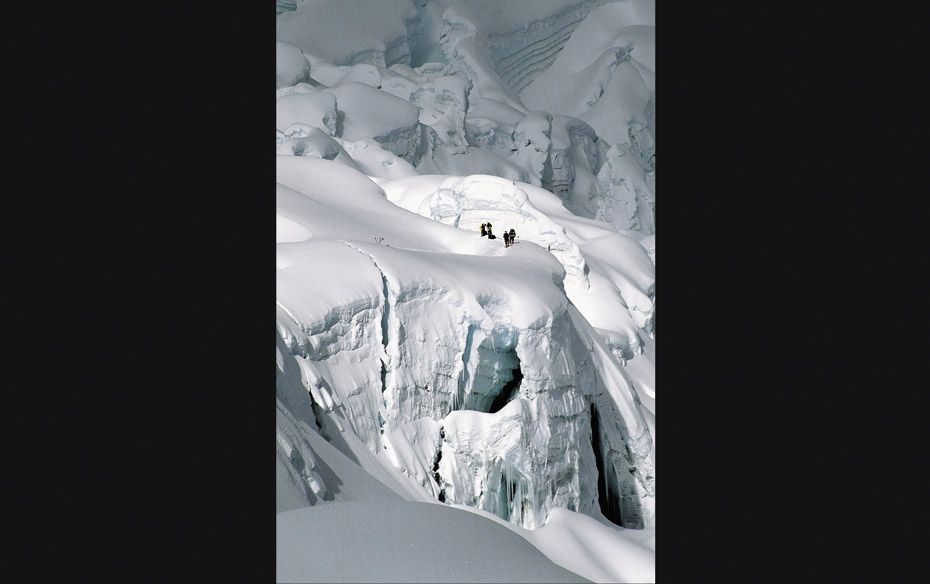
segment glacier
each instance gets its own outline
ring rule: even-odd
[[[655,113],[654,10],[652,1],[553,0],[501,2],[486,0],[310,0],[276,3],[276,278],[277,508],[279,519],[279,581],[333,580],[332,568],[293,555],[318,553],[336,537],[311,536],[315,507],[354,516],[375,503],[385,516],[451,521],[460,516],[429,511],[433,505],[463,511],[510,538],[552,564],[536,581],[565,581],[565,573],[596,581],[653,581],[655,544]],[[516,244],[480,236],[479,225],[490,222],[496,235],[514,228]],[[478,564],[461,573],[479,581],[496,581]],[[351,577],[349,581],[378,581],[378,573]],[[399,579],[418,580],[411,571]]]

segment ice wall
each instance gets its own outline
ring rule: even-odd
[[[636,527],[651,521],[651,475],[631,475],[628,467],[650,468],[650,436],[634,390],[608,350],[597,356],[591,338],[597,334],[569,304],[562,285],[566,272],[553,255],[536,246],[517,248],[504,257],[493,243],[462,230],[408,213],[391,204],[376,185],[354,169],[324,159],[283,159],[278,178],[283,181],[278,206],[282,226],[278,255],[278,336],[296,362],[316,421],[331,420],[330,427],[357,437],[367,449],[441,501],[477,506],[529,528],[542,526],[549,511],[560,506],[589,513],[598,508],[598,467],[615,477],[609,497],[624,525]],[[355,209],[357,226],[365,224],[365,210],[382,219],[381,232],[396,246],[364,241],[351,231],[343,232],[349,239],[323,239],[335,217],[345,215]],[[392,232],[392,215],[425,231],[412,250],[404,234]],[[607,418],[624,421],[592,435],[591,404]],[[611,445],[596,451],[593,443]],[[536,210],[540,223],[549,220]]]
[[[319,437],[407,498],[423,497],[481,508],[524,527],[540,527],[554,508],[602,514],[627,527],[651,526],[654,520],[655,188],[654,18],[650,2],[591,0],[490,1],[320,0],[286,2],[278,1],[277,128],[279,406],[278,473],[286,506],[341,497],[336,481],[321,470]],[[478,235],[478,225],[491,219],[498,234],[514,226],[519,243],[507,249]]]

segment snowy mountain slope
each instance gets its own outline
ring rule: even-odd
[[[303,510],[302,516],[279,515],[278,581],[385,581],[395,570],[405,570],[412,562],[397,563],[379,539],[372,537],[372,524],[376,530],[403,530],[402,542],[416,550],[431,549],[435,541],[442,541],[444,550],[454,549],[448,544],[448,533],[464,534],[467,546],[457,546],[455,556],[417,562],[415,571],[398,573],[396,578],[405,581],[436,581],[438,572],[468,581],[577,581],[564,573],[550,574],[551,568],[510,539],[480,523],[455,523],[447,528],[435,510],[412,508],[403,500],[437,504],[433,499],[420,497],[372,460],[370,452],[346,444],[355,438],[351,432],[341,432],[331,418],[321,418],[330,442],[322,437],[322,429],[316,427],[309,402],[301,398],[305,390],[298,360],[288,353],[278,337],[278,511]],[[558,565],[594,581],[647,581],[654,570],[654,544],[650,545],[652,531],[622,530],[605,526],[609,522],[596,512],[593,518],[561,509],[553,510],[545,527],[532,531],[513,525],[487,512],[462,505],[452,505],[502,525],[537,548]],[[409,530],[411,513],[438,525],[446,532],[425,542],[422,529]],[[347,563],[338,559],[344,550],[390,559],[395,565],[386,569],[382,562]],[[308,476],[316,492],[310,497],[315,507],[307,508],[302,492]],[[494,550],[463,554],[468,546],[483,546],[485,541],[495,541]],[[323,504],[336,504],[340,507],[322,515],[315,511]],[[495,565],[501,551],[518,560]],[[377,505],[348,507],[341,504],[348,501]],[[337,521],[338,528],[323,529],[324,521]],[[526,571],[524,557],[530,557],[533,568]],[[403,513],[404,522],[392,523],[397,513]],[[408,557],[410,551],[405,548],[399,556]],[[287,476],[300,468],[299,476]],[[363,467],[382,482],[362,471]],[[481,563],[468,559],[481,557]],[[424,565],[436,566],[426,571]]]
[[[412,19],[416,15],[411,0],[354,0],[347,2],[340,0],[315,0],[307,2],[295,2],[295,9],[278,15],[277,22],[277,39],[301,48],[313,61],[319,60],[336,64],[374,61],[380,64],[409,60],[409,49],[406,42],[406,31],[405,19]]]
[[[555,563],[583,577],[596,582],[648,582],[654,580],[655,564],[655,529],[637,530],[618,528],[597,512],[594,516],[573,512],[563,508],[552,510],[544,527],[533,530],[524,529],[507,522],[488,512],[460,505],[452,505],[457,508],[470,511],[506,527],[529,542]]]
[[[277,573],[279,582],[372,582],[376,581],[440,583],[475,582],[588,582],[583,578],[554,564],[528,542],[506,528],[477,515],[447,506],[405,502],[381,503],[352,502],[295,510],[277,515],[277,541],[286,543],[277,548]]]
[[[324,386],[317,387],[308,376],[313,374],[284,346],[281,336],[276,336],[277,449],[277,498],[276,507],[279,512],[307,506],[340,501],[389,501],[393,500],[432,501],[428,494],[376,460],[354,433],[347,431],[338,419],[315,415],[321,404],[335,405],[332,400],[339,398]],[[312,389],[313,401],[307,399],[308,386]]]
[[[301,49],[314,70],[307,81],[335,88],[347,83],[362,83],[403,99],[434,84],[446,87],[466,82],[468,99],[443,97],[444,124],[436,129],[428,121],[432,107],[426,107],[418,140],[407,132],[396,148],[422,171],[444,174],[491,174],[541,185],[561,196],[575,213],[604,219],[620,229],[654,233],[655,104],[654,77],[654,15],[650,1],[559,0],[508,2],[434,0],[429,2],[398,2],[401,11],[378,22],[372,18],[389,8],[390,3],[375,3],[377,10],[359,9],[367,4],[357,2],[335,11],[329,2],[311,2],[279,17],[279,39]],[[339,58],[321,59],[312,49],[341,25],[345,33]],[[287,59],[282,68],[293,77],[302,71]],[[386,58],[388,45],[407,46],[392,58]],[[518,92],[507,83],[512,77],[521,79]],[[413,59],[413,54],[440,60],[426,63]],[[530,132],[518,128],[526,116]],[[351,5],[366,16],[353,17]],[[536,110],[546,110],[550,116],[541,118]],[[521,165],[525,157],[533,163]]]
[[[541,415],[556,436],[589,432],[588,405],[582,394],[599,391],[594,380],[581,379],[573,369],[590,358],[571,347],[589,344],[577,339],[567,314],[568,300],[562,290],[563,269],[554,256],[534,245],[515,246],[506,250],[474,234],[421,218],[391,204],[375,184],[362,174],[328,161],[288,157],[279,164],[279,181],[313,194],[309,196],[279,184],[278,213],[323,241],[292,242],[280,248],[278,302],[301,328],[295,333],[282,332],[285,343],[301,352],[344,400],[354,432],[373,449],[392,447],[382,437],[399,426],[426,417],[435,421],[432,457],[437,456],[442,420],[454,412],[449,424],[461,418],[458,408],[488,411],[515,374],[522,376],[521,393],[529,398],[541,393],[544,399],[528,401],[531,410],[512,412],[518,420],[531,424]],[[469,500],[487,508],[499,503],[482,493],[487,483],[495,494],[501,479],[523,489],[522,476],[530,474],[534,489],[548,488],[562,472],[559,463],[572,469],[561,493],[531,493],[529,506],[510,497],[500,514],[521,513],[520,524],[539,526],[550,507],[594,508],[592,494],[583,491],[590,481],[577,473],[596,471],[593,459],[583,464],[579,457],[592,457],[588,439],[569,440],[570,451],[551,456],[523,459],[526,444],[512,443],[506,451],[519,457],[506,466],[494,466],[490,459],[470,463],[490,466],[478,484],[459,481],[471,471],[439,465],[443,483],[428,475],[419,477],[424,486],[455,500]],[[639,407],[626,411],[626,422],[634,428],[632,435],[621,430],[614,440],[628,449],[648,448],[649,435],[634,429],[644,424]],[[341,279],[350,297],[338,298],[342,290],[304,266],[323,264],[329,260],[352,274]],[[618,490],[646,493],[651,489],[648,475],[640,475],[641,485],[628,482],[622,474]],[[625,377],[620,377],[627,393],[619,395],[609,407],[638,397]],[[635,525],[642,520],[639,501],[628,502],[628,521]],[[342,363],[342,351],[365,352],[360,365]],[[370,233],[383,233],[388,246],[362,240]],[[648,452],[632,458],[648,468]],[[541,446],[550,442],[545,433],[531,442]],[[343,335],[328,327],[350,325]],[[551,362],[562,350],[564,365]],[[495,428],[489,432],[503,434],[510,428]],[[516,469],[517,480],[507,475]]]
[[[653,569],[655,522],[655,417],[654,26],[650,3],[573,0],[506,2],[440,0],[365,2],[310,1],[278,4],[277,127],[277,294],[278,510],[310,517],[307,505],[339,508],[348,522],[361,502],[375,500],[401,514],[426,517],[444,505],[464,506],[484,523],[488,513],[558,564],[595,581],[649,580]],[[478,225],[490,220],[496,234],[513,227],[519,236],[513,247],[479,235]],[[324,561],[291,558],[308,579],[333,567]],[[305,544],[314,538],[289,531],[288,539]],[[567,549],[556,544],[558,537],[573,542]]]
[[[522,90],[520,97],[527,106],[581,119],[588,123],[610,147],[602,154],[603,166],[596,172],[605,203],[597,211],[599,217],[621,229],[633,229],[648,234],[654,232],[655,102],[654,10],[649,2],[618,2],[595,8],[581,24],[550,67]]]
[[[278,511],[286,511],[305,507],[302,490],[308,476],[316,492],[310,497],[314,505],[356,502],[377,504],[376,509],[341,507],[322,517],[306,508],[303,515],[292,519],[279,515],[279,581],[386,581],[389,575],[410,566],[410,561],[385,568],[382,563],[333,561],[334,549],[391,557],[381,541],[371,537],[372,523],[380,530],[390,528],[395,535],[399,526],[390,517],[401,511],[406,518],[401,527],[409,526],[410,511],[434,523],[446,520],[431,510],[404,507],[403,499],[436,503],[429,498],[419,497],[371,460],[372,455],[363,449],[347,446],[345,439],[354,440],[352,432],[340,432],[329,417],[323,420],[330,443],[318,435],[308,401],[300,399],[304,391],[299,362],[287,352],[278,338]],[[611,529],[589,517],[561,509],[554,510],[545,527],[531,532],[487,513],[462,505],[456,507],[499,522],[547,555],[556,564],[594,581],[646,581],[654,563],[653,551],[637,531]],[[509,558],[527,556],[526,549],[509,540],[492,530],[489,538],[486,525],[467,524],[475,529],[463,529],[461,520],[452,533],[464,537],[470,547],[489,540],[497,542],[490,553],[463,554],[464,546],[456,547],[456,556],[435,564],[436,555],[427,563],[438,567],[425,572],[418,563],[417,571],[399,573],[396,578],[405,581],[436,581],[436,572],[462,574],[463,581],[576,581],[562,572],[551,578],[547,564],[529,555],[533,569],[524,570],[525,561],[509,561],[500,566],[494,565],[503,549]],[[413,550],[430,549],[433,544],[425,543],[422,529],[404,532],[403,543],[415,543]],[[445,550],[454,549],[448,544],[449,531],[440,524],[445,533],[433,541],[443,541]],[[320,522],[339,519],[339,529],[324,529]],[[301,444],[294,447],[295,426],[300,427]],[[311,521],[312,529],[303,529],[301,522]],[[296,468],[302,470],[297,477],[287,476]],[[482,562],[469,562],[468,558],[482,557]],[[311,420],[308,426],[297,419]],[[362,471],[362,466],[379,480]],[[289,408],[301,413],[293,415]]]
[[[544,247],[559,260],[566,272],[565,287],[568,297],[607,340],[612,352],[624,363],[646,353],[646,349],[652,345],[654,284],[654,267],[645,248],[630,236],[618,232],[602,222],[577,217],[567,210],[553,194],[538,187],[490,176],[448,177],[441,174],[378,182],[385,191],[388,199],[402,207],[439,222],[475,232],[481,222],[490,221],[495,225],[515,228],[521,242],[532,242]],[[654,403],[655,393],[649,367],[642,368],[643,361],[652,361],[647,354],[629,374],[642,399],[649,404]]]

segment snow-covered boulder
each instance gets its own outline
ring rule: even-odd
[[[278,41],[276,44],[276,86],[279,88],[293,86],[298,83],[307,81],[310,74],[310,64],[300,49],[284,42]]]
[[[339,118],[337,133],[343,139],[354,141],[371,138],[378,142],[383,148],[412,163],[417,157],[420,137],[418,108],[413,104],[364,84],[351,82],[326,90],[335,97]]]
[[[293,136],[300,137],[308,136],[313,128],[317,128],[332,136],[336,135],[337,129],[337,122],[336,97],[327,92],[319,91],[305,84],[301,89],[291,92],[279,92],[276,102],[276,129],[284,134],[288,138]]]

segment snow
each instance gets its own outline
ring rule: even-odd
[[[295,134],[308,135],[310,128],[317,128],[331,135],[335,135],[336,131],[337,115],[335,98],[331,93],[315,91],[311,86],[304,86],[305,90],[298,93],[285,94],[278,98],[276,105],[276,129],[288,136]],[[304,132],[300,132],[301,128],[295,125],[300,125],[306,128]]]
[[[370,0],[277,2],[276,129],[276,331],[278,578],[288,581],[653,581],[655,550],[655,220],[654,17],[651,1],[541,0],[531,2]],[[516,244],[505,248],[500,234],[514,228]],[[479,225],[491,222],[495,239],[480,236]]]
[[[358,169],[370,177],[394,179],[412,176],[417,176],[417,169],[407,161],[384,149],[374,139],[365,139],[353,142],[340,141]]]
[[[420,109],[419,121],[432,129],[438,141],[450,147],[454,153],[465,153],[467,146],[464,131],[465,114],[467,107],[466,96],[469,85],[464,77],[456,75],[454,76],[443,76],[427,81],[410,93],[410,101]]]
[[[559,508],[550,513],[546,526],[535,530],[526,530],[506,522],[493,514],[461,505],[452,506],[472,512],[504,526],[522,537],[542,552],[556,564],[594,582],[648,582],[654,580],[655,564],[655,529],[631,530],[617,527],[595,512],[594,517]]]
[[[307,81],[310,71],[310,64],[300,49],[284,42],[277,41],[276,46],[276,86],[279,88],[293,86],[301,82]]]
[[[630,360],[645,342],[653,320],[654,265],[645,249],[634,239],[616,232],[603,222],[579,218],[563,207],[556,195],[532,185],[485,175],[462,177],[427,176],[380,182],[390,201],[402,207],[443,223],[477,233],[480,222],[489,221],[496,225],[515,229],[520,241],[532,242],[544,247],[559,260],[566,272],[565,285],[569,298],[595,327],[607,331],[613,348]],[[613,297],[616,302],[604,302]]]
[[[340,0],[315,0],[305,2],[294,11],[281,14],[277,19],[277,39],[301,48],[310,58],[311,62],[322,61],[339,65],[363,62],[367,59],[390,64],[409,55],[404,39],[406,32],[405,19],[415,17],[412,0],[354,0],[347,2]]]
[[[409,502],[373,503],[353,502],[306,508],[277,514],[276,538],[279,543],[277,550],[277,582],[430,582],[434,583],[481,582],[585,582],[589,581],[555,564],[528,542],[504,527],[468,512],[446,506]]]
[[[610,527],[587,516],[564,509],[557,509],[549,516],[547,525],[536,531],[528,532],[528,536],[535,546],[542,551],[556,563],[594,581],[603,582],[646,582],[654,579],[655,565],[654,530],[633,530]]]
[[[418,121],[419,110],[413,104],[367,85],[353,81],[329,90],[336,99],[338,110],[344,114],[340,136],[348,140],[357,140],[372,137],[377,139],[400,129],[415,128]]]

